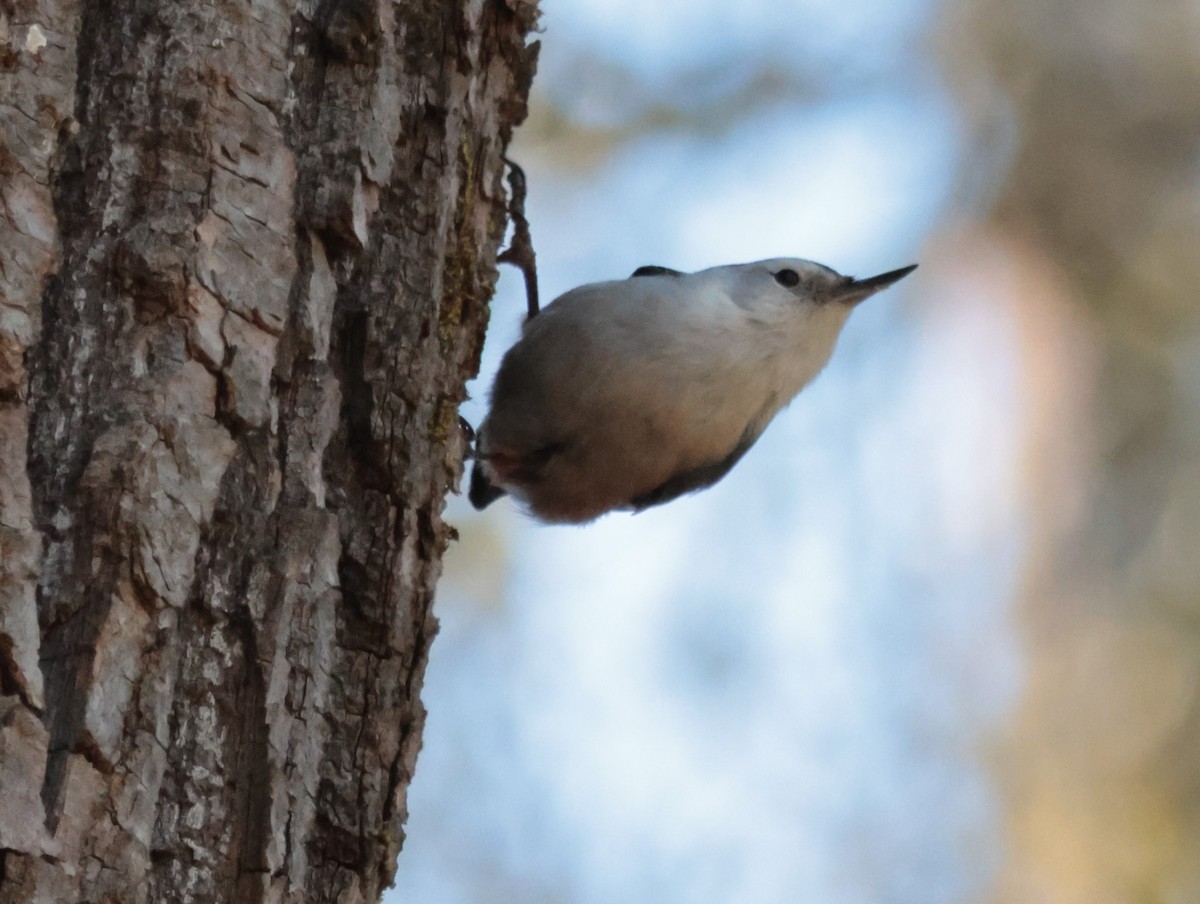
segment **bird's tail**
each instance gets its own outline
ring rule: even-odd
[[[485,472],[480,460],[476,459],[473,464],[468,494],[468,499],[477,510],[481,510],[506,494],[506,491],[492,483]]]

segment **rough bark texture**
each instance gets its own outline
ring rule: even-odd
[[[161,0],[0,0],[0,901],[376,901],[393,873],[424,716],[418,695],[434,625],[429,606],[450,529],[439,519],[446,491],[458,481],[465,444],[456,416],[466,379],[476,371],[504,222],[501,154],[524,111],[537,45],[526,45],[537,11],[527,0],[266,0],[196,4]]]

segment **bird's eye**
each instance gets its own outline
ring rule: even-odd
[[[775,280],[781,285],[788,288],[795,287],[800,282],[800,278],[796,271],[789,269],[783,269],[774,274]]]

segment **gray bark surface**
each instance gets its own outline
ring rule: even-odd
[[[458,482],[466,444],[456,410],[477,367],[505,222],[501,156],[524,109],[536,57],[534,4],[525,0],[259,0],[197,4],[143,0],[0,0],[0,902],[376,901],[393,874],[425,714],[418,697],[435,622],[429,609],[450,529],[440,518],[446,492]]]

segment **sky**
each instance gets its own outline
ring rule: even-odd
[[[967,214],[955,112],[920,53],[932,13],[929,3],[747,2],[730,18],[728,3],[591,1],[545,5],[534,118],[510,151],[525,167],[543,297],[653,263],[686,270],[778,256],[806,257],[860,277],[919,262],[917,273],[855,311],[827,370],[780,416],[732,473],[713,489],[638,515],[613,514],[585,527],[540,527],[505,499],[480,515],[453,499],[446,514],[462,538],[449,552],[435,610],[440,620],[422,696],[430,715],[411,793],[407,840],[389,902],[445,904],[796,902],[926,904],[977,901],[1002,857],[998,808],[981,749],[1020,691],[1020,653],[1007,610],[1022,557],[1015,327],[983,283],[970,279],[938,238],[945,224]],[[496,297],[481,375],[463,414],[478,425],[498,359],[515,338],[525,305],[519,274],[506,268]],[[537,113],[552,106],[568,126],[538,131]],[[580,141],[603,149],[580,156]]]

